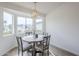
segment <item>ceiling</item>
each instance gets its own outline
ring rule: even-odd
[[[36,5],[36,7],[37,11],[44,14],[48,14],[50,11],[54,11],[55,9],[61,5],[62,5],[62,2],[38,2]],[[24,7],[32,10],[34,6],[34,3],[32,2],[13,2],[13,3],[22,7]]]

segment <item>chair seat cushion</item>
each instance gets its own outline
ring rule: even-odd
[[[32,46],[32,45],[28,43],[23,41],[22,44],[23,42],[23,51],[30,49]]]

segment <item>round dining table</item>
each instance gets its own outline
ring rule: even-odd
[[[32,50],[33,48],[32,56],[35,56],[35,53],[36,49],[35,51],[36,43],[44,41],[43,40],[43,36],[38,36],[40,37],[36,38],[33,36],[25,36],[21,38],[23,39],[22,40],[29,43],[32,43],[32,48],[33,46]]]

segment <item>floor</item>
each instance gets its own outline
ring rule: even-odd
[[[50,47],[50,52],[54,54],[56,56],[78,56],[72,53],[62,49],[52,45]]]
[[[15,48],[14,48],[8,52],[4,55],[2,56],[18,56],[18,51],[17,47]],[[25,52],[24,51],[23,56],[32,56],[31,53]],[[50,52],[49,55],[49,56],[53,56]],[[39,54],[36,55],[39,56]],[[20,54],[20,56],[21,56],[21,55]]]
[[[49,56],[76,56],[76,55],[67,51],[66,51],[54,46],[50,46],[50,51],[49,49],[50,53]],[[17,48],[15,48],[11,50],[4,55],[5,56],[18,56],[17,52]],[[25,51],[24,56],[31,56],[31,54],[26,52]]]

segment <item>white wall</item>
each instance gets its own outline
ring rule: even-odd
[[[1,12],[5,11],[1,8],[0,9],[0,55],[2,55],[9,51],[11,49],[15,47],[16,45],[15,35],[13,34],[9,36],[3,36],[3,18],[2,14],[4,14]]]
[[[59,47],[67,50],[78,55],[79,55],[79,3],[64,3],[63,5],[59,7],[54,11],[50,12],[46,17],[46,31],[52,35],[51,44],[52,44]]]
[[[3,38],[5,37],[1,38],[0,39],[0,55],[2,55],[9,51],[11,49],[15,47],[16,45],[15,39],[14,36],[11,36],[7,37]]]

